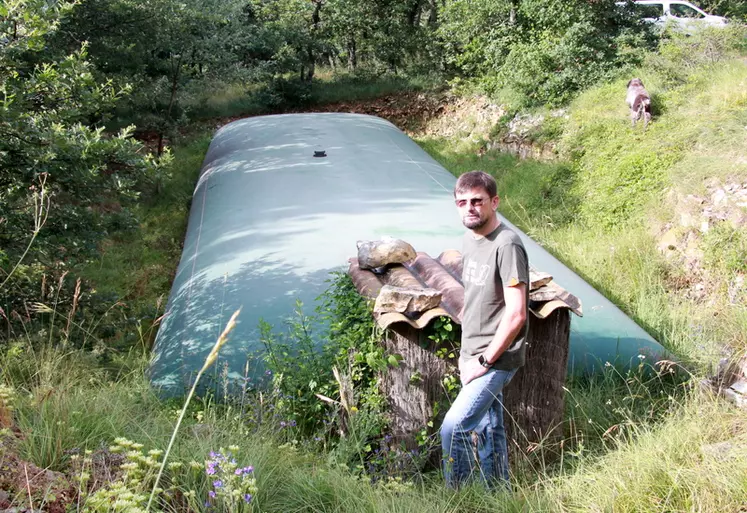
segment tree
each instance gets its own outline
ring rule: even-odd
[[[108,112],[128,90],[115,88],[111,81],[96,81],[85,44],[68,56],[51,60],[43,58],[47,41],[57,28],[61,17],[70,13],[74,3],[65,1],[51,4],[45,0],[8,0],[0,8],[0,159],[0,283],[0,304],[7,312],[38,296],[43,273],[61,272],[90,257],[100,239],[112,230],[133,225],[134,219],[129,208],[138,197],[143,186],[166,161],[158,163],[143,152],[142,146],[131,138],[132,128],[125,129],[113,136],[105,135],[102,126]]]
[[[163,149],[165,137],[174,135],[178,126],[186,122],[187,109],[183,99],[188,90],[195,90],[216,76],[229,77],[241,66],[242,32],[245,27],[245,3],[237,0],[187,0],[179,2],[172,0],[154,0],[147,2],[137,2],[130,0],[84,0],[62,21],[62,28],[57,33],[54,47],[71,49],[81,40],[90,41],[90,57],[96,68],[119,83],[132,83],[132,93],[122,105],[127,109],[120,109],[119,116],[136,122],[140,130],[155,132],[159,139],[159,156]]]

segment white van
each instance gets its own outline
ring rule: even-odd
[[[719,16],[710,15],[694,5],[690,2],[678,0],[674,1],[662,0],[637,0],[633,2],[634,12],[638,13],[643,20],[649,22],[662,26],[668,23],[673,24],[686,30],[695,29],[699,26],[713,26],[722,27],[726,25],[727,19],[723,17]],[[625,2],[619,2],[618,5],[625,5]]]

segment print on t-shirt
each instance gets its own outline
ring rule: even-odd
[[[490,270],[490,266],[486,264],[480,266],[479,272],[477,272],[477,261],[470,259],[468,259],[464,267],[463,280],[477,286],[484,286],[488,277]]]

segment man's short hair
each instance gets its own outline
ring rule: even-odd
[[[490,175],[482,171],[475,170],[467,172],[458,177],[454,190],[454,195],[472,189],[481,188],[485,190],[491,198],[497,196],[497,185],[495,179]]]

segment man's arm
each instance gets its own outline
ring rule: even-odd
[[[526,320],[527,314],[526,304],[527,284],[520,282],[514,286],[503,287],[505,306],[505,311],[497,330],[491,342],[483,353],[484,359],[491,363],[495,362],[512,343],[521,330]],[[466,362],[461,372],[461,381],[465,385],[475,378],[486,373],[488,369],[482,366],[476,358]]]

